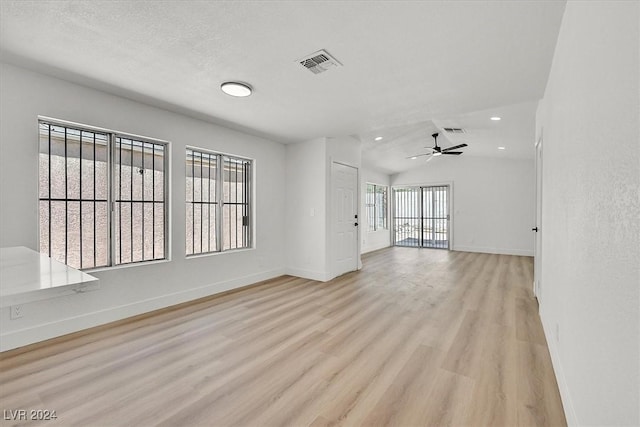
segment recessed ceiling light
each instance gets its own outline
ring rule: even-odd
[[[495,116],[494,116],[490,118],[490,120],[495,121],[500,121],[501,119],[501,117]]]
[[[505,147],[504,146],[503,146],[496,147],[500,150],[505,150]]]
[[[417,158],[417,156],[413,156],[412,158],[411,156],[411,160],[416,160]]]
[[[252,90],[251,86],[245,83],[237,82],[229,81],[231,82],[224,82],[221,86],[221,90],[225,93],[231,96],[238,97],[246,97],[252,94]]]
[[[379,141],[383,139],[383,137],[379,136],[373,139],[376,141]]]

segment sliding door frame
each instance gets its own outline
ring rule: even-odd
[[[449,213],[448,232],[448,236],[449,242],[447,250],[456,250],[453,246],[454,238],[454,200],[454,185],[453,181],[436,181],[438,182],[418,183],[399,185],[392,185],[391,188],[390,206],[391,212],[390,218],[391,224],[390,228],[392,245],[396,245],[395,221],[396,213],[396,201],[395,192],[397,189],[408,188],[436,187],[441,186],[448,186],[448,209]],[[419,248],[424,248],[422,245],[422,241],[423,237],[421,235]],[[420,203],[422,203],[422,190],[420,190]]]

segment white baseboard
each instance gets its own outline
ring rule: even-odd
[[[285,270],[285,274],[289,275],[303,278],[313,280],[325,282],[330,280],[333,278],[329,272],[316,271],[287,267]]]
[[[362,248],[362,254],[363,254],[379,250],[385,248],[390,247],[391,245],[387,243],[383,243],[385,244],[374,245],[365,247]]]
[[[497,248],[487,247],[463,246],[455,246],[452,250],[458,251],[469,252],[473,252],[495,254],[507,255],[528,256],[534,257],[534,250]]]
[[[236,278],[230,280],[151,298],[133,303],[106,309],[56,321],[9,332],[0,335],[0,351],[5,351],[101,325],[167,307],[209,296],[280,276],[285,274],[284,268]]]
[[[580,426],[572,402],[572,401],[560,359],[557,343],[554,338],[554,335],[550,332],[554,329],[544,321],[546,320],[541,316],[542,325],[548,346],[552,362],[554,372],[558,386],[562,402],[566,420],[569,427],[574,426]]]

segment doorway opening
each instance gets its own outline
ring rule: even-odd
[[[399,246],[450,249],[450,185],[445,185],[394,188],[394,245]]]
[[[536,210],[535,214],[536,220],[535,226],[531,229],[535,232],[534,275],[533,291],[540,304],[542,300],[541,269],[542,251],[542,231],[541,227],[542,223],[542,200],[543,182],[542,178],[543,166],[543,139],[541,134],[535,146],[536,152],[535,162],[536,174]]]

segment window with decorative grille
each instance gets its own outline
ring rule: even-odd
[[[186,256],[249,248],[252,244],[251,214],[252,182],[252,160],[212,152],[196,148],[186,148]]]
[[[46,121],[39,121],[39,229],[40,251],[79,270],[155,260],[166,259],[168,241],[167,230],[167,204],[166,143],[121,134],[92,128]]]
[[[365,204],[368,222],[368,230],[372,232],[379,230],[388,229],[387,219],[388,205],[388,187],[368,183],[365,199]]]

